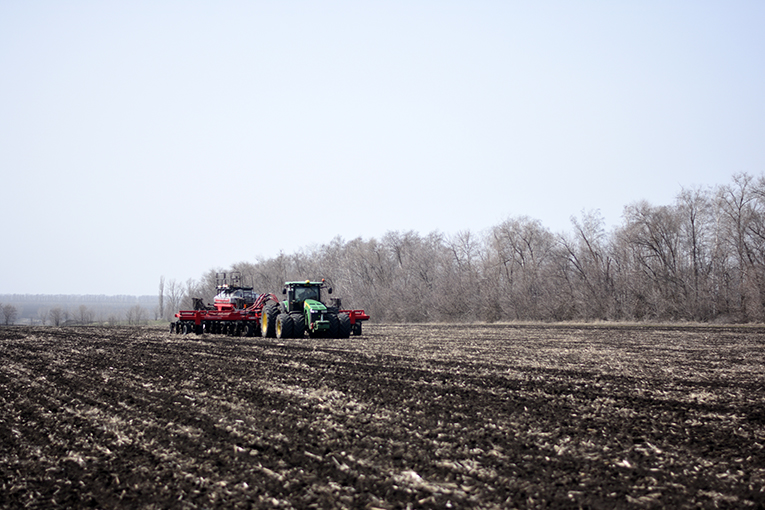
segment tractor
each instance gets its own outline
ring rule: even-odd
[[[362,310],[342,310],[340,299],[332,298],[328,303],[322,299],[322,290],[326,289],[327,295],[332,294],[332,288],[327,286],[325,280],[319,281],[296,281],[286,282],[282,292],[287,298],[281,302],[269,301],[264,305],[261,320],[261,332],[263,337],[292,338],[302,338],[307,331],[310,337],[347,338],[352,334],[361,335],[361,323],[370,317]]]

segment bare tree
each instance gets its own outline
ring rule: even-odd
[[[437,288],[434,298],[434,303],[438,317],[443,320],[469,320],[484,319],[491,322],[499,319],[499,315],[494,307],[488,306],[481,285],[481,262],[484,252],[482,239],[469,231],[461,231],[456,234],[444,240],[443,248],[439,250]]]
[[[116,326],[119,322],[119,315],[115,313],[112,313],[108,315],[107,321],[110,327],[111,326]]]
[[[158,312],[154,319],[164,318],[164,295],[165,279],[164,275],[160,276],[158,298]]]
[[[167,283],[165,296],[167,300],[165,308],[165,319],[170,320],[175,313],[180,310],[184,295],[184,291],[182,285],[178,283],[175,279],[171,279]]]
[[[138,303],[129,308],[126,313],[126,317],[128,324],[133,325],[138,325],[145,321],[145,311]]]
[[[61,307],[55,307],[50,310],[50,320],[52,321],[53,325],[57,327],[61,325],[64,315],[63,311]]]
[[[492,229],[491,240],[491,247],[495,271],[494,277],[498,283],[496,300],[501,303],[502,315],[509,318],[521,320],[536,320],[549,319],[553,314],[550,304],[555,302],[552,298],[555,291],[551,284],[550,272],[553,268],[553,257],[555,246],[555,237],[543,226],[540,221],[523,216],[507,220]]]
[[[762,222],[765,206],[765,202],[760,200],[752,177],[745,173],[734,175],[732,184],[719,188],[718,197],[721,225],[721,234],[728,245],[728,253],[734,264],[730,269],[729,276],[733,283],[735,294],[733,298],[737,312],[742,320],[762,320],[765,316],[765,261],[761,255],[759,229],[758,224]]]
[[[677,197],[676,209],[680,223],[681,237],[681,252],[683,259],[684,283],[687,288],[685,304],[686,316],[691,319],[704,321],[709,320],[715,315],[714,283],[713,279],[714,263],[719,246],[715,244],[714,217],[711,195],[708,190],[683,188]]]
[[[6,326],[14,324],[16,319],[18,315],[18,311],[16,307],[10,304],[2,305],[2,311],[4,318],[4,322]]]
[[[194,308],[193,298],[200,298],[204,299],[203,290],[203,285],[193,279],[189,278],[186,282],[183,298],[181,305],[183,309],[189,310]]]
[[[571,237],[563,235],[559,237],[560,243],[564,250],[570,271],[565,272],[568,287],[577,315],[586,319],[604,319],[615,318],[619,307],[614,299],[613,258],[609,252],[607,238],[604,227],[604,220],[600,212],[596,211],[582,212],[581,219],[570,218],[575,231]]]
[[[92,322],[93,312],[88,309],[86,305],[83,304],[78,307],[79,318],[79,322],[83,325],[88,324]]]
[[[45,326],[48,320],[49,315],[50,311],[49,310],[44,308],[40,308],[37,312],[38,317],[41,323],[41,325]]]

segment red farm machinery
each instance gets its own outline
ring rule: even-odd
[[[194,310],[182,310],[175,314],[177,320],[170,323],[170,333],[189,334],[218,334],[234,336],[294,337],[299,338],[306,332],[311,336],[321,336],[335,338],[346,338],[352,334],[361,336],[362,322],[370,318],[362,309],[348,310],[340,309],[340,299],[333,299],[325,305],[321,300],[322,290],[325,286],[324,279],[319,282],[286,282],[283,293],[289,295],[287,300],[281,301],[272,293],[255,293],[252,286],[243,286],[240,273],[216,273],[216,294],[213,304],[205,304],[201,298],[192,298]],[[328,287],[328,294],[333,290]]]
[[[260,335],[260,320],[263,307],[266,302],[279,299],[272,294],[258,294],[253,291],[253,287],[241,285],[241,275],[237,273],[216,273],[216,294],[213,304],[204,304],[203,300],[198,298],[191,298],[195,309],[180,311],[174,315],[178,320],[170,323],[170,332],[183,334],[194,333],[199,334],[206,333],[239,336],[253,336]]]

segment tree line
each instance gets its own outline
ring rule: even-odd
[[[104,325],[115,326],[120,324],[139,325],[147,323],[149,319],[149,312],[138,303],[128,308],[122,313],[118,311],[110,311],[106,316],[81,303],[75,310],[65,306],[55,306],[51,308],[40,307],[36,309],[36,316],[26,316],[25,324],[33,324],[57,326],[88,325]],[[2,324],[7,326],[15,324],[20,314],[19,308],[12,304],[0,304],[0,316],[2,316]],[[161,318],[155,310],[155,320]]]
[[[464,231],[449,235],[438,232],[423,235],[413,232],[389,232],[379,239],[334,239],[327,244],[297,253],[235,264],[227,271],[238,271],[259,292],[278,292],[288,280],[327,278],[345,306],[365,308],[375,320],[401,322],[448,321],[642,321],[646,320],[752,322],[765,321],[765,177],[737,173],[729,183],[707,188],[682,188],[672,204],[656,206],[642,200],[625,207],[621,224],[607,231],[599,211],[585,211],[571,219],[572,231],[555,234],[535,219],[524,216],[512,217],[481,233]],[[161,313],[170,318],[176,309],[191,306],[190,298],[197,296],[211,300],[215,293],[215,275],[221,269],[212,269],[197,281],[189,280],[184,284],[160,281]]]

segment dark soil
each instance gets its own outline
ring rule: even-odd
[[[311,339],[278,340],[216,336],[180,336],[153,329],[0,327],[0,508],[24,508],[765,508],[765,330],[757,328],[452,325],[370,325],[363,336],[345,340]]]

